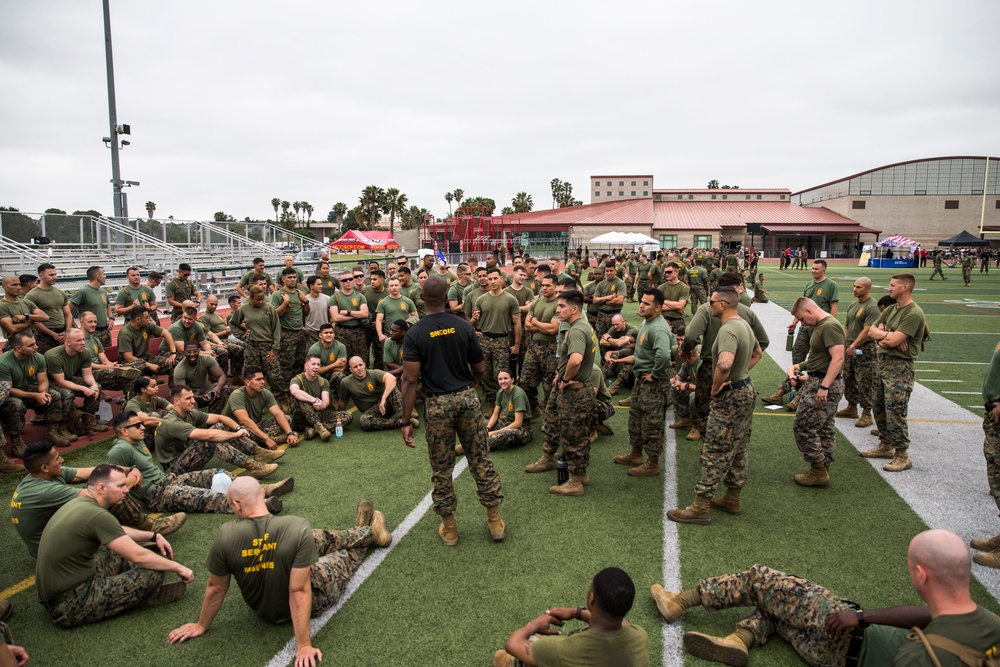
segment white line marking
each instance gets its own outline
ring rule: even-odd
[[[920,360],[916,360],[915,363],[920,364],[929,364],[952,365],[980,365],[984,366],[989,365],[988,362],[964,362],[942,361],[934,361],[928,360],[924,361]]]
[[[965,336],[970,335],[982,335],[995,336],[998,334],[991,332],[948,332],[934,331],[932,335],[961,335]]]
[[[375,549],[364,561],[351,578],[342,595],[334,606],[318,617],[310,620],[310,636],[313,637],[326,625],[353,594],[367,579],[407,534],[422,518],[432,506],[431,492],[429,492],[422,500],[393,531],[393,540],[391,545],[384,549]],[[296,643],[294,637],[267,663],[267,667],[284,667],[294,661],[296,650]],[[453,480],[467,468],[467,460],[463,457],[455,467],[453,474]]]
[[[663,547],[663,586],[668,591],[681,591],[679,554],[679,541],[677,524],[666,517],[667,510],[677,506],[676,432],[672,429],[666,428],[666,436],[663,453]],[[684,663],[682,648],[682,623],[678,621],[671,624],[661,618],[661,624],[663,644],[662,661],[663,667],[681,667]]]
[[[944,394],[965,395],[980,395],[982,392],[974,392],[952,391],[943,391],[940,393]]]
[[[939,379],[925,379],[921,382],[936,383],[961,383],[964,381],[959,380]]]
[[[916,367],[915,372],[921,372],[928,373],[941,372],[941,370],[939,369],[931,369],[917,368]]]

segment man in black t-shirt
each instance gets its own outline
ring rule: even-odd
[[[474,385],[483,377],[485,364],[483,350],[470,323],[445,311],[448,285],[439,276],[430,276],[423,287],[426,316],[408,330],[403,344],[402,415],[409,415],[414,405],[418,376],[426,398],[425,407],[426,435],[432,472],[434,510],[443,518],[438,533],[447,547],[458,543],[458,531],[454,513],[457,502],[452,481],[456,452],[453,444],[457,435],[469,464],[470,471],[476,481],[480,502],[487,508],[489,532],[494,541],[503,540],[505,525],[498,510],[503,497],[499,477],[489,456],[486,423]],[[412,447],[412,427],[407,419],[400,420],[405,444]],[[433,373],[419,373],[422,367],[433,368]]]

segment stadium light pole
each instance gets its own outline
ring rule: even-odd
[[[114,217],[119,224],[127,224],[122,218],[123,211],[122,200],[123,193],[122,188],[123,183],[120,176],[119,149],[118,135],[120,134],[117,122],[113,62],[109,0],[103,0],[103,8],[106,60],[108,95],[110,140],[109,144],[112,158],[112,176]],[[118,243],[124,243],[124,233],[120,231],[116,234]]]

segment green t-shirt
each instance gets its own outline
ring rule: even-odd
[[[416,306],[410,298],[402,296],[394,298],[390,296],[383,297],[375,310],[376,315],[381,313],[383,317],[382,324],[382,333],[387,336],[393,322],[398,319],[407,320],[411,314],[417,312]]]
[[[165,296],[174,300],[182,303],[186,300],[192,300],[196,290],[193,282],[189,280],[181,280],[176,277],[167,283],[165,290]],[[172,307],[172,315],[178,317],[181,315],[181,307]]]
[[[270,390],[266,389],[254,396],[250,396],[244,386],[234,390],[228,399],[222,414],[235,419],[235,410],[241,409],[246,411],[251,420],[258,424],[270,415],[270,408],[278,404]]]
[[[691,286],[700,286],[703,288],[707,286],[707,273],[703,267],[699,266],[692,266],[688,271],[689,282]]]
[[[329,276],[325,278],[321,277],[322,287],[321,291],[325,295],[329,297],[334,295],[339,288],[340,284],[339,279],[332,276]]]
[[[178,363],[173,370],[173,376],[175,384],[186,384],[197,394],[202,394],[209,388],[215,385],[218,381],[212,372],[214,368],[220,367],[217,361],[212,355],[198,353],[196,365],[191,366],[186,358]]]
[[[318,560],[312,531],[307,521],[299,517],[267,515],[235,520],[222,526],[213,542],[207,561],[207,571],[218,576],[233,575],[244,600],[259,617],[273,623],[284,623],[290,619],[289,595],[288,587],[291,569],[307,569]]]
[[[149,322],[142,329],[135,329],[130,322],[123,325],[119,331],[117,342],[119,354],[132,353],[136,358],[147,360],[151,358],[149,347],[149,340],[162,335],[163,329],[153,322]],[[167,350],[162,353],[166,355],[174,350]]]
[[[675,342],[675,338],[664,318],[656,317],[649,321],[645,321],[639,330],[636,339],[633,371],[635,375],[651,372],[656,380],[667,379],[671,361],[671,349]]]
[[[464,295],[465,289],[471,285],[471,283],[464,285],[457,281],[450,284],[447,297],[448,301],[456,301],[458,305],[464,304]]]
[[[586,303],[586,312],[588,317],[596,319],[599,316],[600,304],[591,301]],[[598,284],[604,280],[599,281],[592,281],[586,284],[583,289],[583,293],[592,297],[595,293]]]
[[[96,317],[97,327],[102,328],[108,326],[108,316],[107,312],[108,300],[108,293],[102,288],[94,288],[88,284],[75,290],[70,297],[70,302],[77,306],[78,313],[82,315],[85,312],[94,312]]]
[[[599,633],[586,629],[571,634],[542,636],[532,644],[532,654],[539,667],[649,667],[648,635],[644,629],[634,624],[629,624],[612,633]]]
[[[475,307],[479,309],[481,314],[478,323],[478,328],[484,332],[496,334],[512,334],[514,330],[513,322],[515,317],[519,318],[519,304],[517,298],[508,292],[503,291],[495,296],[489,293],[484,294],[477,298]]]
[[[47,351],[44,356],[46,361],[47,371],[50,376],[58,373],[63,375],[65,380],[70,381],[75,377],[81,376],[82,369],[91,367],[92,363],[90,354],[86,352],[76,354],[71,356],[67,353],[65,345],[60,345]]]
[[[248,342],[270,344],[275,352],[280,351],[280,324],[279,317],[274,306],[266,302],[260,307],[256,307],[249,303],[244,304],[233,316],[230,324],[232,329],[237,329],[242,323],[246,324],[248,331]]]
[[[53,515],[43,532],[39,545],[35,574],[35,581],[39,600],[46,601],[60,593],[72,590],[96,574],[96,554],[101,546],[126,534],[117,519],[90,497],[84,496],[69,501]]]
[[[265,283],[268,290],[274,285],[274,282],[270,275],[265,271],[259,274],[257,274],[254,270],[250,270],[240,279],[239,284],[245,288],[249,285],[251,280],[253,280],[257,275],[262,276],[266,279]]]
[[[1000,401],[1000,342],[995,349],[990,363],[983,381],[982,392],[984,403],[990,403]]]
[[[171,335],[175,344],[179,342],[185,344],[188,342],[194,342],[201,343],[207,340],[207,336],[204,328],[199,322],[195,321],[190,328],[185,328],[182,323],[182,320],[178,320],[171,325],[167,330]]]
[[[163,415],[160,425],[155,429],[155,452],[156,458],[166,469],[178,457],[183,453],[187,446],[190,434],[193,430],[205,427],[209,418],[207,414],[197,410],[191,411],[184,419],[173,409]]]
[[[635,273],[639,280],[643,280],[648,281],[649,273],[653,265],[648,262],[643,263],[641,262],[637,264]]]
[[[102,342],[97,337],[87,336],[84,340],[92,364],[99,363],[100,361],[100,356],[104,351],[104,347]]]
[[[352,290],[351,294],[347,295],[340,291],[331,297],[330,302],[330,306],[337,306],[338,312],[342,311],[345,314],[350,311],[359,311],[362,305],[366,305],[367,301],[363,294],[357,290]],[[360,320],[356,319],[345,322],[337,322],[334,326],[341,327],[352,328],[360,326]],[[372,316],[370,310],[368,315]]]
[[[22,315],[27,316],[35,310],[35,305],[26,299],[20,298],[13,302],[6,300],[6,298],[0,297],[0,319],[9,317],[13,319],[16,316]],[[23,331],[32,332],[32,327],[29,327]],[[5,331],[0,330],[0,334],[6,335]],[[21,321],[16,324],[22,324]]]
[[[558,304],[558,299],[554,297],[550,300],[542,297],[534,300],[529,307],[528,314],[543,323],[550,323],[556,316],[556,311]],[[551,341],[556,339],[556,334],[550,334],[537,331],[532,332],[532,340],[537,341]]]
[[[158,396],[154,396],[150,404],[147,404],[142,401],[141,397],[137,395],[128,401],[121,410],[124,412],[133,411],[137,413],[145,413],[148,417],[152,412],[157,412],[161,413],[171,406],[170,402],[163,398]]]
[[[395,342],[392,338],[387,338],[383,343],[383,362],[389,364],[403,365],[402,344]]]
[[[876,299],[869,298],[863,302],[857,300],[849,307],[846,320],[847,324],[847,334],[848,344],[852,343],[860,335],[862,330],[866,329],[876,322],[880,314],[878,309]]]
[[[401,287],[401,293],[409,298],[414,304],[420,318],[424,317],[425,313],[425,307],[422,295],[422,286],[417,282],[413,282],[407,287]]]
[[[906,352],[897,348],[888,348],[877,346],[878,353],[888,356],[909,359],[916,359],[919,355],[925,328],[925,317],[923,311],[914,301],[903,307],[897,305],[888,307],[881,313],[877,322],[879,324],[884,324],[887,332],[903,331],[907,336],[908,346]]]
[[[76,476],[78,469],[64,466],[62,476],[51,480],[46,480],[29,475],[23,478],[12,495],[10,506],[10,515],[12,524],[32,557],[36,557],[42,533],[52,516],[65,504],[79,495],[80,489],[69,485]]]
[[[141,500],[147,501],[153,487],[167,479],[166,474],[155,462],[151,454],[143,441],[134,445],[126,440],[117,437],[107,455],[107,463],[125,467],[135,466],[143,476],[143,482],[138,488],[134,488],[129,492]]]
[[[368,369],[364,380],[359,380],[352,374],[345,375],[340,384],[339,391],[339,398],[346,401],[349,397],[353,400],[359,411],[363,413],[372,407],[379,404],[384,390],[384,382],[385,372],[374,369]]]
[[[832,360],[829,348],[836,345],[845,346],[845,335],[843,327],[835,317],[829,316],[822,319],[815,327],[810,337],[810,346],[807,359],[800,367],[814,376],[819,376],[821,380],[827,371]]]
[[[115,300],[116,305],[124,307],[127,306],[134,306],[136,300],[142,308],[147,309],[150,303],[155,302],[155,293],[147,285],[142,285],[138,288],[133,288],[128,284],[118,291]]]
[[[201,316],[198,321],[206,330],[216,334],[220,334],[225,330],[227,326],[224,319],[216,312],[211,313],[205,312]]]
[[[934,634],[943,636],[959,643],[966,645],[979,652],[983,652],[1000,643],[1000,620],[992,613],[981,607],[977,607],[975,611],[965,614],[941,615],[931,621],[923,630],[926,635]],[[933,663],[921,641],[907,641],[898,649],[892,667],[932,667]],[[942,667],[962,667],[964,663],[955,655],[943,650],[934,651]],[[862,646],[868,641],[866,632],[866,638]]]
[[[562,338],[557,361],[557,370],[561,379],[565,373],[570,355],[580,353],[583,357],[576,373],[570,380],[588,383],[592,372],[594,358],[597,353],[598,343],[594,332],[590,325],[584,317],[580,317],[559,334]]]
[[[505,291],[514,296],[517,300],[520,308],[531,301],[535,298],[535,295],[525,282],[519,290],[514,288],[512,285],[505,288]]]
[[[598,284],[595,290],[595,296],[600,297],[604,297],[612,295],[624,295],[626,291],[625,283],[620,278],[616,278],[610,281],[606,279]],[[600,303],[600,312],[616,312],[621,310],[621,304],[612,306],[606,303]]]
[[[664,296],[665,301],[685,301],[685,307],[690,294],[690,290],[689,286],[679,281],[674,285],[665,282],[658,287],[659,290]],[[679,311],[673,310],[669,310],[664,306],[662,314],[665,319],[672,320],[684,320],[685,316],[685,309],[683,308]]]
[[[331,389],[329,381],[325,378],[318,375],[316,380],[310,382],[304,373],[299,373],[292,378],[290,384],[298,387],[314,398],[318,399],[322,398],[322,392],[330,393]],[[333,412],[333,400],[323,412]]]
[[[835,281],[829,278],[819,282],[811,281],[804,287],[803,295],[811,299],[816,302],[818,306],[828,313],[832,311],[833,303],[839,302],[839,288]]]
[[[479,297],[487,293],[487,291],[481,290],[477,284],[470,283],[466,288],[463,294],[463,312],[467,320],[470,319],[472,314],[472,310]]]
[[[511,385],[512,388],[510,394],[502,390],[498,391],[496,396],[495,405],[501,407],[501,411],[507,422],[513,422],[517,412],[522,412],[522,424],[529,424],[531,419],[531,414],[530,405],[525,391],[520,387],[516,385]]]
[[[368,303],[370,311],[374,312],[383,299],[389,296],[389,290],[383,285],[382,291],[377,291],[369,285],[362,290],[362,293]]]
[[[69,303],[69,298],[61,289],[53,287],[48,291],[36,286],[26,295],[26,299],[49,316],[49,320],[44,324],[50,329],[65,328],[65,321],[64,306]]]
[[[320,356],[320,362],[322,366],[327,366],[347,356],[346,346],[338,340],[334,339],[329,349],[324,347],[322,341],[318,341],[311,346],[307,352],[307,356],[315,354]]]
[[[749,365],[753,351],[759,347],[750,325],[740,317],[733,317],[722,324],[715,339],[712,351],[714,360],[718,360],[720,352],[733,352],[735,357],[728,379],[733,382],[745,379],[748,375]]]
[[[302,330],[304,318],[302,304],[299,298],[300,291],[296,290],[289,291],[286,287],[281,287],[272,294],[270,298],[271,305],[277,309],[283,302],[285,295],[289,296],[289,302],[284,314],[279,315],[280,328],[294,330]]]
[[[37,373],[47,372],[47,365],[45,357],[38,353],[23,360],[18,360],[13,350],[0,354],[0,381],[8,381],[12,388],[30,392],[37,392],[38,388]]]
[[[288,267],[284,267],[277,270],[275,274],[275,283],[279,285],[279,286],[283,284],[283,271]],[[300,284],[304,282],[304,272],[299,268],[294,266],[292,267],[295,272],[297,279],[297,283]]]

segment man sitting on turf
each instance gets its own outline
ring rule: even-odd
[[[523,665],[591,665],[597,667],[645,667],[649,665],[648,636],[645,630],[629,623],[624,617],[632,607],[635,591],[634,585],[628,574],[620,569],[611,567],[601,571],[594,577],[586,598],[586,606],[552,608],[510,635],[503,650],[497,651],[493,657],[494,667],[513,667]],[[551,626],[563,626],[565,621],[574,620],[586,622],[587,626],[565,634]]]
[[[910,627],[922,628],[930,640],[934,634],[964,644],[979,652],[994,651],[1000,642],[1000,619],[972,601],[969,591],[971,564],[968,550],[959,536],[941,529],[921,532],[910,543],[906,560],[913,588],[928,607],[906,606],[862,611],[859,605],[801,578],[758,565],[744,572],[701,580],[696,588],[677,593],[666,592],[660,585],[652,585],[651,593],[662,616],[672,623],[687,609],[701,605],[712,611],[737,606],[754,606],[754,614],[738,624],[733,634],[723,638],[695,632],[684,633],[684,645],[693,655],[730,665],[747,665],[749,647],[765,644],[774,633],[790,642],[800,656],[810,665],[871,665],[922,666],[934,664],[919,639],[907,639]],[[935,653],[944,665],[962,665],[956,656],[939,647]]]
[[[212,490],[212,483],[216,470],[197,470],[177,475],[165,473],[156,463],[143,442],[144,424],[134,412],[124,411],[113,419],[114,432],[117,438],[107,456],[109,463],[138,471],[140,475],[135,481],[127,480],[131,494],[143,501],[155,512],[174,511],[224,513],[229,513],[230,509],[223,495]],[[268,511],[279,514],[283,506],[280,496],[291,491],[294,486],[294,477],[264,487]]]
[[[338,412],[331,409],[331,395],[329,382],[319,375],[320,359],[318,355],[308,355],[304,363],[304,372],[293,376],[289,388],[290,393],[295,400],[293,407],[293,426],[305,430],[304,439],[309,440],[318,435],[324,442],[328,441],[331,435],[330,429],[334,429],[338,420],[345,427],[352,422],[353,417],[352,413],[345,411]]]
[[[248,433],[252,441],[269,450],[273,450],[279,445],[287,442],[290,447],[299,445],[298,437],[292,429],[271,391],[265,388],[266,381],[263,372],[257,368],[248,365],[244,370],[244,386],[233,391],[228,400],[222,413],[226,417],[233,419]]]
[[[395,376],[384,371],[366,369],[366,362],[358,355],[349,360],[351,374],[343,379],[339,387],[337,411],[346,410],[348,399],[352,399],[361,414],[360,423],[362,430],[369,431],[398,429],[402,413],[402,403]],[[415,418],[410,420],[414,428],[419,427],[419,421]]]
[[[88,481],[95,467],[80,468],[64,467],[62,457],[56,448],[46,441],[28,444],[23,456],[23,461],[28,474],[19,484],[12,496],[10,504],[11,522],[33,558],[37,555],[38,546],[43,530],[56,511],[72,499],[84,494],[83,490],[70,484]],[[121,524],[144,530],[154,531],[166,535],[174,532],[182,526],[187,518],[184,513],[153,519],[146,514],[135,499],[128,495],[118,504],[108,509]],[[142,481],[141,471],[131,471],[127,466],[124,470],[127,482]]]
[[[307,520],[294,516],[272,517],[266,508],[263,489],[254,479],[240,478],[233,482],[226,494],[236,520],[222,526],[215,538],[208,557],[209,578],[199,620],[174,629],[168,636],[169,643],[179,643],[205,634],[211,626],[228,592],[231,577],[235,577],[244,600],[262,619],[274,623],[292,622],[297,646],[295,665],[314,667],[322,658],[322,653],[311,645],[309,618],[318,616],[335,604],[371,546],[388,547],[393,535],[387,530],[384,514],[374,510],[370,500],[360,501],[355,526],[344,531],[311,529]]]
[[[230,393],[226,374],[212,355],[202,353],[198,342],[189,339],[183,346],[184,359],[174,368],[173,375],[175,385],[185,384],[194,390],[197,406],[205,412],[219,414],[225,406]]]
[[[38,597],[54,623],[65,628],[97,622],[137,606],[152,606],[175,601],[183,595],[186,585],[195,578],[191,569],[173,560],[172,546],[161,534],[124,527],[108,512],[108,508],[121,502],[128,492],[125,474],[115,466],[103,464],[93,469],[84,495],[70,501],[58,510],[45,527],[39,545],[35,576]],[[164,572],[175,572],[183,581],[164,584]],[[160,555],[136,543],[153,541]]]
[[[335,340],[335,328],[327,322],[319,327],[319,341],[313,344],[306,354],[319,356],[321,363],[319,373],[330,382],[332,395],[336,395],[339,390],[339,386],[347,366],[347,352],[346,347],[342,342]]]

